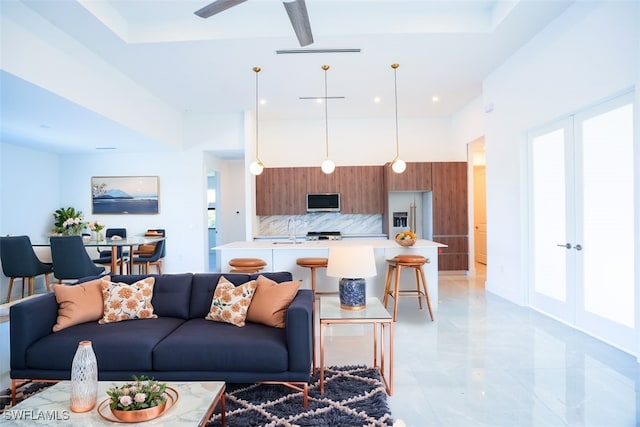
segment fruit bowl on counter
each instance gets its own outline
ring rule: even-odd
[[[414,245],[416,243],[417,237],[415,233],[411,231],[404,231],[399,233],[395,235],[395,240],[399,245],[407,247],[410,246]]]

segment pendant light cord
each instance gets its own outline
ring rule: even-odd
[[[400,158],[399,157],[399,147],[398,124],[398,111],[397,88],[397,69],[399,66],[399,64],[392,64],[392,68],[394,69],[394,86],[395,108],[395,113],[396,147],[396,159]]]
[[[259,149],[258,145],[259,137],[259,130],[258,126],[259,120],[258,121],[259,107],[259,97],[258,84],[259,86],[258,73],[262,70],[258,67],[254,67],[253,69],[255,73],[255,89],[256,87],[255,94],[255,118],[256,126],[255,124],[256,144],[256,158],[259,162]]]
[[[329,68],[328,64],[322,67],[325,72],[324,75],[324,89],[325,89],[324,93],[325,115],[325,158],[327,159],[329,158],[328,153],[328,108],[327,85],[327,72]]]

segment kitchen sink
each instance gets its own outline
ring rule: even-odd
[[[289,241],[274,241],[273,244],[282,244],[287,245],[302,244],[303,242],[299,241],[301,242],[295,241],[297,242]]]

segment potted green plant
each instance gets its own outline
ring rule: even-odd
[[[53,214],[54,220],[54,228],[51,233],[62,235],[79,235],[86,226],[82,212],[76,210],[72,207],[71,207],[57,209]]]

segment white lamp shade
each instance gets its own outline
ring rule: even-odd
[[[250,164],[249,171],[254,175],[259,175],[263,172],[264,166],[260,160],[256,160]]]
[[[405,171],[406,167],[406,163],[402,160],[398,158],[397,158],[393,161],[392,166],[392,170],[396,173],[401,173]]]
[[[329,174],[333,173],[335,169],[335,165],[333,161],[329,159],[327,159],[323,161],[321,165],[321,169],[325,174]]]
[[[346,278],[364,278],[376,276],[376,266],[373,248],[369,246],[336,246],[329,249],[328,265],[326,274],[331,277]]]

